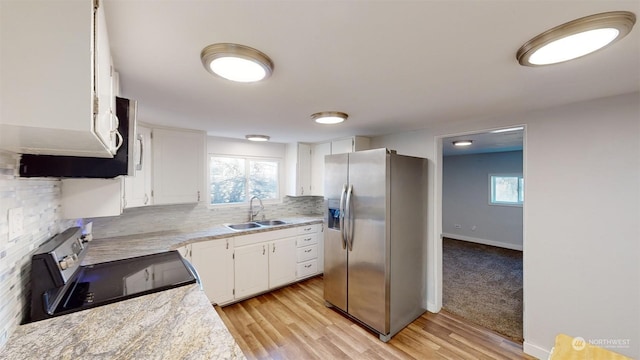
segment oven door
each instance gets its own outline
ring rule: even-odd
[[[48,312],[51,316],[55,316],[86,309],[156,292],[199,282],[198,276],[192,266],[176,251],[161,253],[84,266],[80,269],[69,285],[65,293],[60,296],[55,303],[51,303]]]

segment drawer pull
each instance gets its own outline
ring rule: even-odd
[[[312,229],[310,226],[309,228],[305,228],[304,231],[311,231]]]
[[[303,252],[308,253],[312,251],[312,249],[307,249]]]
[[[303,241],[310,241],[313,239],[311,238],[307,238],[303,239]]]
[[[309,268],[313,265],[310,264],[308,264],[303,267],[308,268]]]

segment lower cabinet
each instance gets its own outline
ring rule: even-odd
[[[211,302],[220,305],[224,305],[319,274],[322,272],[321,259],[323,228],[322,224],[315,224],[285,229],[269,231],[221,239],[193,243],[177,249],[183,256],[191,261],[199,273],[205,293]]]
[[[269,286],[268,257],[268,244],[255,244],[253,245],[243,246],[235,249],[235,297],[243,297],[268,290]]]
[[[230,302],[234,299],[234,255],[233,238],[221,239],[195,243],[186,246],[191,248],[189,249],[182,248],[178,250],[183,254],[187,253],[186,258],[191,261],[194,266],[197,270],[201,280],[204,291],[211,302],[218,304]]]

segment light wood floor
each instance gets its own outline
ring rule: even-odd
[[[476,326],[445,312],[435,314],[427,312],[396,335],[386,344],[378,340],[376,336],[335,311],[325,307],[323,297],[323,280],[320,276],[238,303],[221,308],[215,307],[247,358],[252,359],[441,359],[535,359],[522,353],[522,346],[486,329]]]

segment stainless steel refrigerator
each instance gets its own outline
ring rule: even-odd
[[[427,186],[427,159],[399,155],[387,149],[376,149],[345,154],[325,156],[325,197],[327,230],[325,234],[324,297],[327,306],[333,307],[377,333],[382,341],[386,341],[424,312],[425,291],[425,261],[424,244],[426,232]]]

